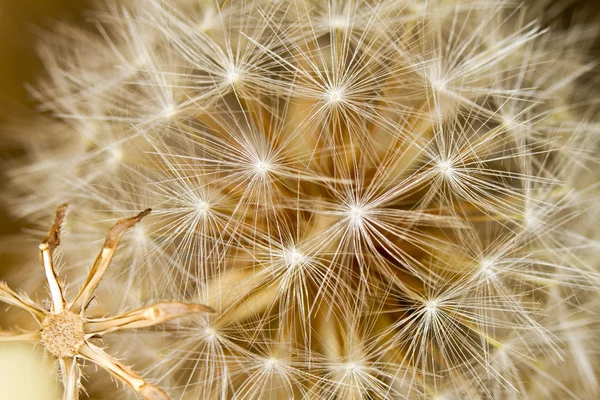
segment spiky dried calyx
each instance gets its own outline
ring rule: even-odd
[[[108,233],[103,248],[95,261],[83,286],[73,302],[69,302],[64,298],[62,286],[59,282],[53,259],[53,251],[60,243],[60,227],[65,216],[67,207],[63,205],[57,210],[55,219],[46,239],[40,246],[40,258],[44,267],[51,297],[51,310],[46,310],[32,302],[28,298],[13,291],[4,284],[0,285],[0,301],[20,307],[35,317],[42,328],[38,331],[21,333],[0,331],[0,342],[20,341],[41,343],[48,352],[58,359],[61,370],[61,377],[64,387],[64,399],[69,400],[78,399],[81,376],[78,359],[87,359],[104,368],[115,377],[133,389],[138,395],[147,400],[168,400],[169,396],[162,389],[147,382],[130,368],[120,362],[92,343],[93,339],[115,331],[153,326],[171,319],[181,317],[195,313],[211,313],[212,309],[203,305],[178,302],[161,302],[112,317],[91,318],[86,316],[86,310],[95,289],[100,282],[111,261],[123,233],[138,222],[149,213],[149,208],[136,216],[118,221]]]

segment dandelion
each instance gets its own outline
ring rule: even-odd
[[[65,200],[75,205],[64,229],[63,271],[73,285],[87,285],[83,272],[91,247],[121,217],[151,207],[153,214],[131,229],[98,291],[107,314],[171,298],[178,304],[205,304],[217,313],[196,315],[166,325],[168,334],[155,336],[136,362],[176,399],[485,399],[591,398],[599,394],[597,353],[599,268],[598,261],[598,130],[597,63],[589,51],[598,30],[578,22],[567,28],[532,18],[527,6],[504,0],[434,1],[401,0],[353,1],[264,0],[220,1],[149,0],[107,3],[90,14],[93,28],[84,32],[61,24],[39,41],[48,74],[30,87],[43,115],[13,124],[3,136],[23,149],[2,164],[8,180],[1,198],[13,215],[22,219],[29,229],[4,247],[20,254],[24,237],[40,236],[50,211]],[[25,251],[4,279],[19,282],[32,293],[41,293],[44,283],[25,271]],[[5,288],[7,302],[45,316],[48,311]],[[115,376],[141,394],[139,377],[126,369]],[[114,395],[103,385],[86,385],[88,395],[103,399]],[[90,335],[83,325],[62,338]],[[78,342],[66,350],[73,358],[84,345]],[[132,334],[110,346],[124,350]],[[53,300],[66,287],[50,284]],[[46,348],[56,353],[57,342],[45,338]],[[106,357],[97,362],[115,373]],[[114,318],[134,318],[136,310]]]

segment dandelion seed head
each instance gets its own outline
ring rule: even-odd
[[[496,344],[496,348],[494,354],[498,357],[502,359],[507,359],[509,356],[508,350],[508,346],[505,345],[501,343]]]
[[[437,300],[429,300],[425,302],[425,309],[428,314],[433,314],[438,310],[439,304]]]
[[[204,337],[209,341],[216,341],[218,338],[218,333],[216,329],[212,327],[208,326],[204,329]]]
[[[207,202],[207,201],[199,199],[195,204],[196,209],[199,215],[200,215],[204,216],[210,212],[211,205]]]
[[[177,106],[173,104],[169,104],[165,106],[162,113],[162,116],[167,119],[172,117],[175,116],[178,110]]]
[[[448,178],[452,177],[455,171],[455,170],[452,164],[449,160],[444,160],[446,161],[439,161],[436,166],[440,174],[441,174],[445,177]]]
[[[534,210],[533,207],[527,207],[524,213],[523,220],[524,218],[525,227],[529,230],[534,230],[540,227],[541,223],[540,216],[541,212]]]
[[[480,271],[489,277],[493,277],[495,274],[494,268],[495,262],[493,259],[489,258],[483,258],[480,263]]]
[[[150,57],[149,59],[149,54],[145,52],[141,52],[140,54],[136,55],[135,59],[134,59],[126,64],[119,67],[129,70],[134,73],[140,69],[152,64]]]
[[[329,19],[329,25],[330,29],[335,30],[345,30],[349,28],[350,26],[350,21],[348,16],[342,15],[332,15]]]
[[[350,207],[350,208],[347,212],[348,217],[352,223],[356,225],[360,225],[363,223],[363,219],[365,216],[365,210],[362,206],[354,205]]]
[[[266,359],[265,358],[264,363],[265,369],[270,370],[276,369],[278,368],[280,364],[280,360],[277,359],[273,357],[271,357]]]
[[[510,129],[513,128],[518,125],[517,122],[516,118],[512,115],[508,114],[504,114],[501,116],[502,122],[502,123],[505,127]]]
[[[442,93],[446,91],[447,89],[447,81],[443,79],[439,78],[435,79],[431,79],[430,82],[431,86],[438,92]]]
[[[226,81],[231,85],[233,86],[241,81],[242,77],[242,73],[236,68],[232,66],[227,72],[225,76]]]
[[[286,261],[286,264],[291,267],[296,267],[301,265],[307,261],[307,257],[299,251],[294,247],[292,247],[284,252],[284,257]]]
[[[354,362],[348,362],[350,363],[346,363],[342,368],[348,373],[351,373],[358,372],[359,369],[360,371],[361,366],[358,364]]]
[[[175,325],[185,340],[169,342],[169,355],[146,368],[167,374],[180,398],[410,398],[414,397],[461,398],[547,398],[532,388],[542,375],[545,383],[565,370],[547,360],[574,357],[595,380],[594,349],[555,347],[551,338],[563,335],[555,323],[558,305],[581,311],[588,302],[597,308],[597,166],[597,104],[588,74],[596,65],[581,51],[596,30],[555,31],[551,23],[529,22],[528,11],[506,1],[238,1],[111,1],[94,20],[99,32],[57,31],[41,52],[49,72],[32,91],[51,124],[27,122],[8,138],[24,149],[4,170],[10,185],[2,199],[15,198],[10,208],[35,228],[52,203],[76,198],[81,216],[71,228],[86,232],[100,220],[116,218],[122,209],[157,204],[161,210],[154,224],[138,225],[123,241],[135,244],[114,264],[125,263],[110,289],[143,297],[187,299],[197,290],[220,306],[211,325]],[[508,350],[503,368],[495,368],[506,332],[514,332],[520,351]],[[570,338],[579,338],[597,330],[597,321],[570,327]],[[579,395],[566,381],[558,383]],[[557,396],[575,397],[563,389]],[[0,289],[0,299],[12,299]]]
[[[109,151],[110,157],[108,161],[112,164],[117,164],[121,162],[123,158],[124,154],[120,146],[116,145],[113,145],[110,149]]]
[[[265,176],[270,172],[272,171],[273,167],[269,162],[265,161],[259,161],[254,164],[254,170],[256,174],[261,176]]]
[[[330,88],[325,95],[325,99],[328,104],[333,105],[340,103],[345,101],[345,91],[343,88],[339,87],[333,87],[335,88]]]

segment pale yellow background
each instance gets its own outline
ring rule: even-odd
[[[0,398],[4,400],[54,400],[60,398],[60,392],[56,378],[56,372],[54,364],[51,359],[44,360],[41,348],[36,349],[30,345],[0,344]]]

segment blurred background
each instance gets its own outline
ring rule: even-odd
[[[0,93],[4,106],[11,103],[31,107],[23,82],[27,81],[32,82],[40,70],[40,61],[36,56],[34,45],[36,26],[51,26],[53,20],[71,21],[76,23],[83,21],[84,10],[89,7],[89,2],[84,0],[0,0],[0,61]]]
[[[84,0],[0,0],[0,128],[16,114],[26,114],[34,110],[35,106],[28,95],[24,83],[28,82],[33,83],[42,72],[41,60],[37,57],[35,49],[36,27],[52,26],[53,21],[60,20],[83,24],[85,11],[89,6],[89,2]],[[51,360],[43,356],[41,349],[26,345],[2,344],[0,348],[0,397],[4,400],[54,400],[60,398],[60,390],[56,381],[56,371]],[[19,230],[18,223],[10,219],[4,209],[0,207],[0,235],[8,235]],[[0,279],[2,279],[2,271],[5,264],[0,256]],[[0,328],[9,329],[2,322],[0,317]],[[0,188],[3,187],[2,177],[0,173]],[[10,154],[2,153],[0,157],[6,157]],[[0,313],[6,308],[1,304]]]
[[[0,129],[10,118],[16,114],[31,112],[35,107],[25,88],[25,82],[34,83],[42,70],[42,64],[36,53],[35,46],[36,28],[52,26],[53,21],[60,20],[80,24],[84,22],[85,10],[89,8],[91,2],[84,0],[0,0]],[[0,235],[15,231],[16,227],[7,216],[5,210],[0,207]],[[0,173],[0,189],[2,185],[2,177]],[[0,153],[0,158],[8,155]]]

